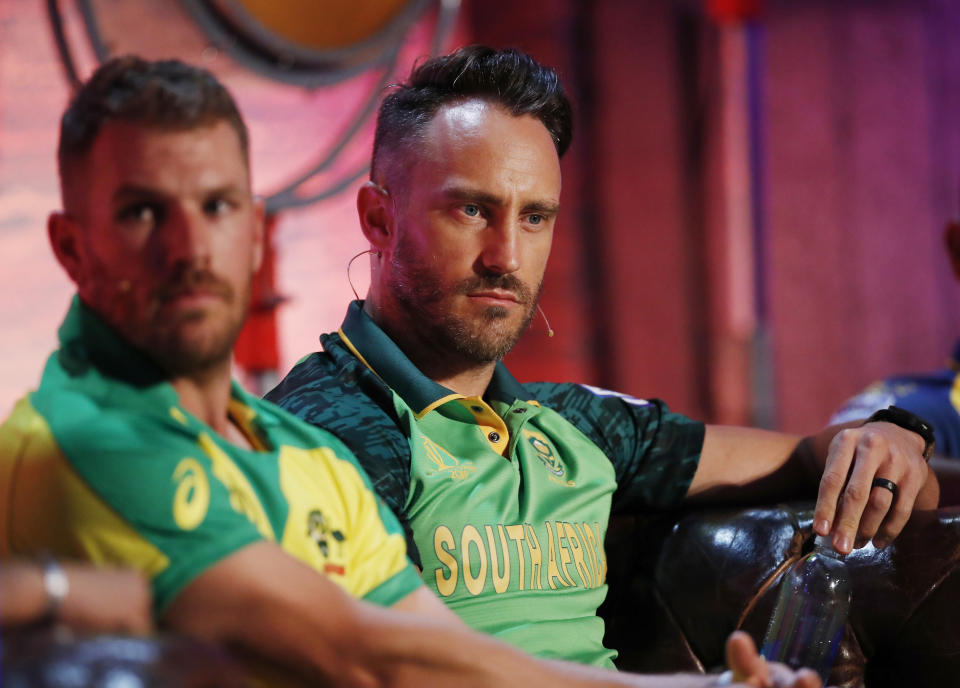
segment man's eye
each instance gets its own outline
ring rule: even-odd
[[[232,204],[227,199],[221,198],[215,198],[207,201],[204,206],[204,212],[208,215],[212,216],[224,214],[232,208]]]
[[[536,214],[530,214],[527,219],[530,224],[534,225],[538,225],[542,223],[545,219],[544,215]]]
[[[130,222],[142,224],[158,224],[162,219],[162,213],[161,209],[152,204],[144,203],[138,203],[122,208],[117,217],[123,222]]]
[[[468,204],[463,207],[463,211],[467,216],[472,217],[477,217],[481,215],[481,211],[478,205],[472,204]]]

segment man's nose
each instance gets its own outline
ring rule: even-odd
[[[171,214],[169,225],[164,233],[165,240],[166,258],[171,263],[178,263],[182,262],[208,265],[211,258],[211,227],[207,219],[200,213],[193,213],[187,210],[182,210]]]
[[[518,220],[504,220],[502,223],[488,225],[485,232],[483,252],[481,256],[484,268],[488,271],[498,274],[507,274],[517,271],[520,266],[519,242],[521,229]]]

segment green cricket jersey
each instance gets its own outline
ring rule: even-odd
[[[277,542],[284,550],[330,578],[355,596],[388,606],[421,585],[408,559],[400,525],[376,495],[349,450],[339,440],[248,394],[234,382],[228,411],[254,447],[250,451],[229,443],[181,406],[176,393],[160,371],[76,298],[60,331],[60,348],[48,360],[39,389],[20,401],[0,432],[0,555],[44,551],[101,564],[125,564],[146,572],[152,581],[157,615],[196,576],[227,555],[259,539]]]
[[[538,655],[612,667],[613,651],[602,647],[603,624],[596,612],[606,593],[604,540],[611,511],[637,511],[675,506],[684,496],[697,466],[704,426],[668,411],[662,402],[649,402],[581,385],[519,384],[500,363],[483,398],[458,395],[426,378],[354,302],[338,334],[321,337],[325,351],[305,357],[268,397],[297,415],[336,434],[357,453],[381,495],[398,514],[407,534],[412,558],[421,565],[423,581],[469,624]]]

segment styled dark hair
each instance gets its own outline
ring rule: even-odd
[[[236,131],[245,161],[249,164],[249,145],[248,132],[233,98],[224,86],[208,71],[176,60],[149,61],[135,56],[125,56],[111,59],[103,63],[74,95],[61,120],[58,160],[61,183],[69,165],[87,153],[104,125],[112,121],[140,123],[153,127],[175,130],[193,128],[225,121]]]
[[[462,48],[449,55],[431,58],[414,67],[407,82],[400,84],[382,102],[378,112],[371,170],[372,177],[378,174],[383,151],[392,151],[413,143],[442,106],[476,98],[500,105],[515,116],[530,115],[538,119],[552,136],[559,157],[564,155],[572,139],[572,110],[556,72],[538,63],[528,55],[515,49],[495,50],[486,46],[474,45]]]

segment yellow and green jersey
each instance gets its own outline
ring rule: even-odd
[[[233,382],[228,413],[251,442],[252,450],[232,445],[180,405],[176,392],[147,358],[131,347],[76,298],[60,331],[60,348],[48,359],[39,388],[20,401],[0,432],[0,556],[43,551],[102,564],[130,565],[147,573],[153,584],[155,612],[159,615],[186,584],[220,559],[260,539],[278,543],[285,551],[330,578],[353,595],[390,606],[421,584],[407,558],[403,534],[397,521],[374,492],[351,452],[338,439],[243,391]]]
[[[354,302],[338,334],[320,337],[325,351],[305,357],[267,397],[307,421],[330,430],[357,453],[379,493],[397,514],[406,531],[411,558],[421,566],[423,581],[471,626],[494,635],[536,655],[612,667],[613,651],[603,646],[603,623],[596,612],[606,593],[605,535],[611,511],[637,512],[674,507],[683,499],[697,466],[704,433],[704,425],[669,412],[665,405],[581,385],[541,383],[522,385],[499,363],[483,398],[458,395],[426,378]]]

